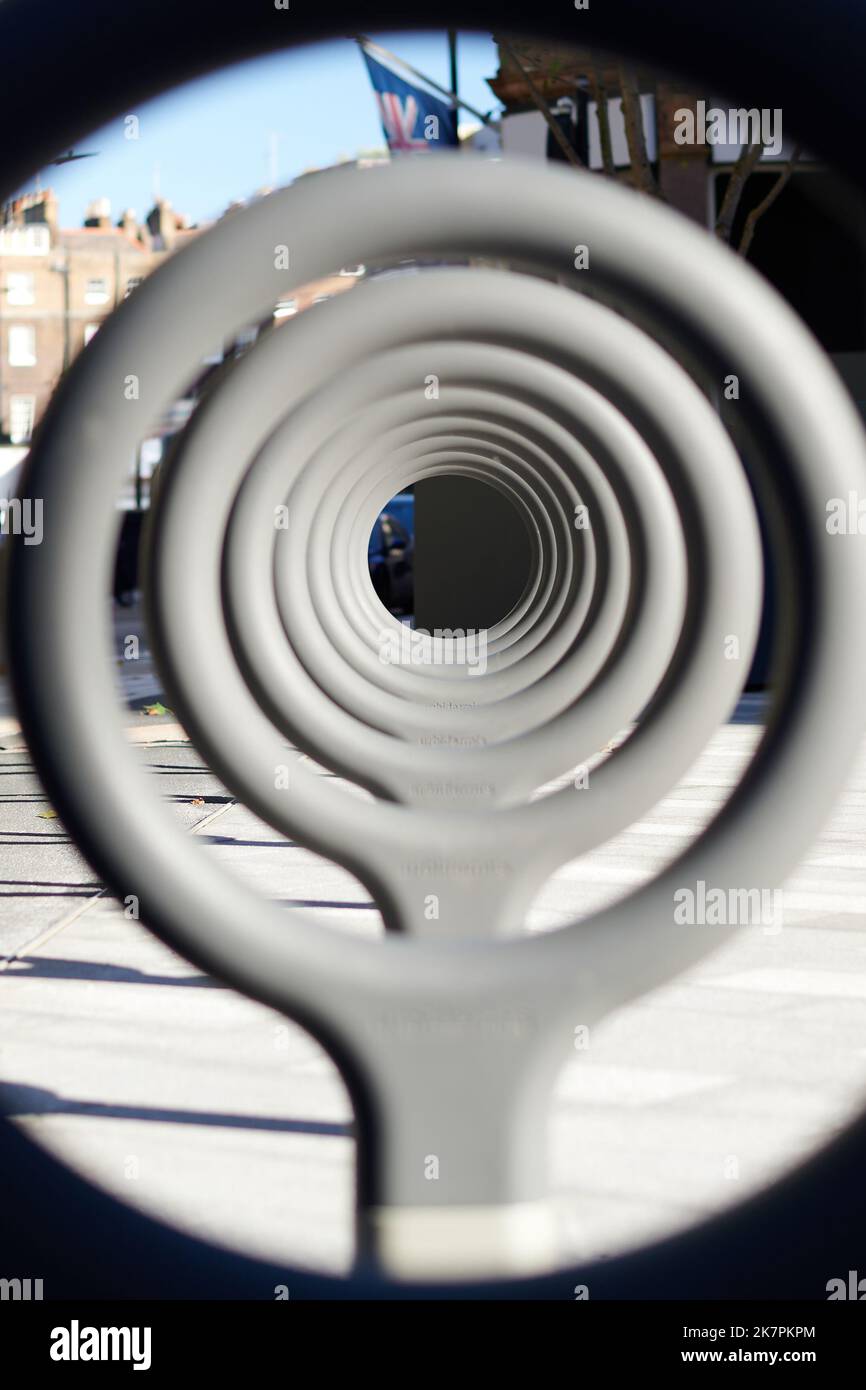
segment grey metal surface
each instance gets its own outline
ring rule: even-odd
[[[63,385],[30,460],[24,487],[45,500],[45,544],[14,548],[10,587],[11,655],[25,728],[51,795],[82,847],[118,893],[139,895],[143,919],[190,959],[302,1022],[334,1057],[351,1094],[358,1130],[361,1232],[395,1272],[506,1272],[545,1264],[543,1128],[554,1080],[572,1046],[573,1031],[698,961],[731,932],[676,924],[673,893],[700,880],[724,889],[773,888],[798,860],[830,808],[861,734],[864,651],[856,635],[866,557],[824,529],[825,501],[864,484],[862,427],[828,362],[786,306],[750,269],[681,218],[616,186],[558,171],[440,157],[431,165],[339,172],[267,198],[219,225],[155,274],[109,321]],[[567,278],[594,299],[514,274],[461,270],[368,286],[257,345],[194,419],[165,477],[154,535],[150,597],[154,644],[173,706],[225,786],[271,824],[353,871],[370,890],[391,930],[381,944],[335,936],[308,915],[278,911],[199,854],[172,826],[129,756],[104,670],[102,603],[112,556],[114,487],[135,443],[213,343],[266,313],[287,288],[349,263],[414,256],[493,256]],[[582,642],[562,605],[535,647],[527,624],[525,688],[503,623],[501,669],[456,681],[515,701],[516,714],[489,714],[490,746],[448,748],[457,731],[485,724],[485,712],[451,721],[429,706],[439,678],[420,681],[413,713],[408,682],[370,680],[375,625],[361,565],[365,538],[339,494],[369,485],[368,509],[407,471],[413,445],[446,468],[479,466],[532,487],[541,572],[553,580],[529,593],[519,619],[540,617],[558,585],[574,600],[580,573],[629,587],[621,619],[586,608],[610,642],[600,669],[563,704],[564,674]],[[540,939],[495,940],[520,929],[529,901],[558,865],[605,840],[660,799],[731,711],[749,663],[760,610],[760,551],[752,499],[735,450],[705,396],[661,346],[602,302],[635,302],[641,322],[711,378],[741,377],[743,428],[762,444],[753,482],[767,512],[784,611],[770,724],[751,768],[724,811],[678,861],[624,901]],[[634,735],[592,775],[591,788],[527,800],[530,790],[618,731],[628,706],[646,710]],[[286,745],[285,733],[386,798],[400,794],[405,770],[439,789],[410,805],[353,796],[310,772]],[[279,616],[282,667],[262,670],[255,645],[237,638],[246,612]],[[561,555],[562,497],[589,496],[594,543]],[[482,442],[493,420],[519,436],[508,463],[500,430],[481,451],[454,443],[451,416],[476,419]],[[422,390],[429,374],[440,378],[443,431]],[[591,247],[590,279],[570,272],[576,240]],[[417,436],[392,383],[405,392],[417,381]],[[271,571],[242,557],[268,536]],[[258,475],[266,505],[241,512]],[[564,647],[545,670],[543,647],[565,632]],[[273,528],[273,507],[288,504],[289,533]],[[331,538],[339,524],[352,535],[353,557]],[[275,269],[289,228],[291,273]],[[624,525],[604,516],[606,497],[617,499]],[[420,725],[445,746],[417,747]]]
[[[353,1143],[351,1107],[334,1068],[304,1031],[230,990],[209,988],[198,973],[104,899],[0,976],[0,1054],[9,1103],[26,1132],[96,1183],[187,1231],[280,1261],[347,1270],[352,1252]],[[564,1064],[552,1103],[545,1139],[563,1261],[613,1254],[718,1213],[789,1171],[863,1105],[866,1015],[866,852],[866,746],[862,746],[846,794],[784,891],[784,929],[776,935],[749,928],[709,961],[605,1021]],[[646,819],[554,876],[529,914],[529,928],[548,929],[625,894],[671,859],[723,804],[761,734],[747,716],[752,696],[714,737],[690,775]],[[359,884],[234,806],[205,831],[207,852],[268,898],[308,900],[326,929],[375,933],[377,913]],[[20,866],[31,881],[51,877],[49,846],[35,845]],[[564,1270],[557,1291],[571,1298],[574,1280]],[[135,1180],[129,1176],[129,1157],[138,1158]]]

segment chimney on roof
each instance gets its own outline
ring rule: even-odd
[[[153,208],[147,216],[146,223],[151,236],[154,250],[171,250],[174,244],[179,223],[181,219],[175,214],[169,201],[162,198],[157,198]]]
[[[40,224],[47,225],[50,230],[52,244],[56,239],[59,222],[58,201],[52,189],[25,194],[13,201],[9,206],[9,221],[14,225]]]
[[[111,230],[111,207],[110,200],[104,196],[90,202],[87,207],[84,222],[84,227],[105,230]]]
[[[125,209],[118,223],[118,227],[126,236],[132,240],[140,240],[140,230],[135,212],[131,209]]]

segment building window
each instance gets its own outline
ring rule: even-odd
[[[47,255],[50,249],[50,232],[47,225],[34,224],[22,226],[5,227],[0,230],[0,254],[31,256]]]
[[[6,278],[6,300],[9,305],[18,306],[28,306],[35,304],[35,279],[33,273],[19,272],[8,272]]]
[[[8,358],[10,366],[23,367],[28,367],[36,365],[36,341],[35,328],[31,325],[14,325],[9,328],[9,347]]]
[[[10,437],[11,443],[17,445],[26,443],[30,441],[34,424],[36,397],[28,396],[12,395],[10,402]]]
[[[104,278],[92,278],[87,280],[84,299],[87,305],[106,305],[109,301],[109,289],[108,280]]]
[[[87,346],[98,331],[100,324],[96,323],[87,323],[84,328],[84,345]]]

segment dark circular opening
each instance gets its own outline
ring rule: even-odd
[[[448,475],[419,481],[391,499],[383,509],[371,532],[368,557],[372,581],[382,604],[400,617],[413,617],[417,627],[428,629],[487,630],[506,617],[520,598],[530,578],[531,551],[527,529],[514,503],[505,495],[483,480],[455,475]]]

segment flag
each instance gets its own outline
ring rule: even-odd
[[[392,153],[417,152],[456,146],[458,142],[456,112],[450,105],[399,76],[372,55],[362,45],[361,49],[372,82],[388,147]]]

